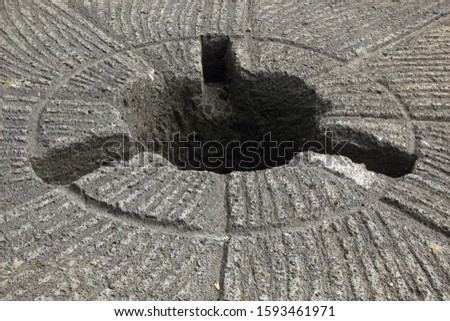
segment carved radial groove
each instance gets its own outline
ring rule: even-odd
[[[0,108],[0,300],[270,300],[450,300],[450,255],[450,203],[449,102],[450,38],[450,1],[359,3],[350,2],[230,1],[58,0],[34,1],[0,0],[1,27]],[[261,141],[269,131],[274,142],[293,141],[295,147],[271,162],[267,155],[268,146],[259,146],[253,155],[267,163],[248,162],[248,149],[226,154],[230,165],[214,167],[214,148],[201,155],[190,140],[175,146],[188,148],[175,153],[162,147],[179,131],[181,140],[196,132],[199,143]],[[307,139],[315,150],[293,155]],[[199,161],[202,166],[185,166],[185,161]],[[318,153],[321,144],[332,148]],[[153,140],[149,149],[141,148]]]

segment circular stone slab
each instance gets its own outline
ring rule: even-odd
[[[328,4],[274,2],[212,2],[204,1],[156,3],[141,1],[4,1],[1,6],[3,31],[1,121],[0,298],[7,300],[29,299],[250,300],[448,300],[450,275],[449,118],[448,89],[450,52],[445,40],[450,36],[449,3]],[[233,147],[235,142],[252,142],[254,160],[249,162],[247,153]],[[223,163],[217,165],[217,150],[196,149],[196,144],[223,147]],[[293,144],[273,159],[271,145]],[[164,148],[178,136],[174,150]]]

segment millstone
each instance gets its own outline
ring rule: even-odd
[[[1,299],[280,300],[450,300],[449,116],[450,49],[446,42],[450,35],[449,4],[444,1],[431,4],[310,4],[279,2],[175,2],[167,4],[138,1],[38,1],[3,1],[3,30],[1,122],[1,172],[0,295]]]

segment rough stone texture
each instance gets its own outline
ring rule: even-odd
[[[450,123],[450,3],[416,1],[373,3],[273,1],[112,1],[2,0],[0,4],[1,21],[0,110],[0,299],[5,300],[65,299],[82,300],[98,299],[283,300],[450,300]],[[100,146],[112,139],[125,143],[134,139],[162,141],[178,131],[198,130],[207,139],[259,138],[257,131],[270,130],[280,139],[294,140],[299,145],[310,138],[329,143],[349,141],[341,156],[306,153],[300,154],[277,167],[255,171],[224,173],[184,170],[151,152],[144,154],[150,161],[141,166],[137,157],[110,163],[101,168]],[[222,83],[206,84],[204,55],[224,61]],[[203,44],[208,35],[220,35],[216,43]],[[226,54],[213,50],[226,47]]]

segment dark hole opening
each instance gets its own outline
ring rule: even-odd
[[[168,159],[180,169],[191,170],[207,170],[222,174],[234,171],[245,171],[258,170],[285,165],[299,152],[304,151],[305,143],[311,141],[322,144],[326,139],[319,125],[320,117],[329,107],[303,79],[282,72],[252,71],[243,68],[236,58],[229,38],[225,36],[208,35],[201,37],[203,80],[195,76],[173,73],[162,75],[160,81],[142,79],[126,88],[122,93],[127,105],[123,104],[128,124],[132,124],[132,135],[145,145],[146,150],[157,153]],[[368,169],[394,177],[410,172],[416,158],[394,147],[381,145],[367,137],[360,140],[352,143],[342,150],[341,155],[346,156],[358,163],[365,163]],[[333,151],[314,151],[333,154]],[[149,149],[148,142],[153,142]]]
[[[202,53],[202,59],[203,75],[205,83],[209,83],[226,82],[226,58],[230,43],[230,39],[226,36],[212,35],[206,35],[201,37]]]
[[[147,151],[162,155],[181,170],[205,170],[223,174],[235,171],[252,171],[285,165],[310,141],[321,144],[327,139],[319,127],[320,117],[329,107],[303,79],[280,72],[252,71],[245,69],[237,61],[229,37],[216,35],[201,36],[202,54],[201,58],[203,75],[196,74],[188,75],[169,70],[150,78],[140,78],[126,84],[115,99],[131,132],[130,140],[123,141],[123,156],[115,152],[110,158],[112,164],[115,159],[126,159],[130,156]],[[103,142],[122,141],[121,137],[101,137],[91,141],[86,145],[74,145],[63,151],[57,151],[31,159],[35,172],[48,183],[66,184],[105,164],[100,161],[104,155]],[[357,163],[364,163],[367,169],[397,178],[412,171],[416,156],[392,146],[383,144],[355,132],[352,141],[339,153]]]

